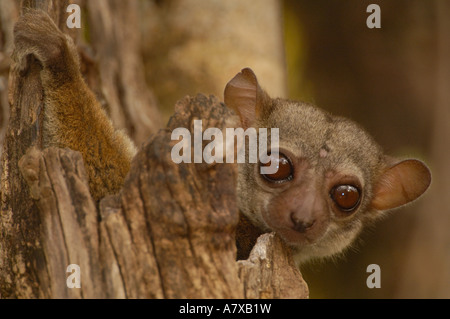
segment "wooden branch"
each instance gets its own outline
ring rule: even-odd
[[[29,186],[31,195],[38,202],[41,234],[40,239],[45,257],[46,265],[38,274],[39,290],[46,296],[54,298],[98,298],[105,297],[105,290],[99,265],[99,242],[97,214],[95,204],[90,195],[82,157],[80,153],[65,149],[49,148],[42,152],[32,146],[21,160],[19,164],[21,171]],[[81,267],[83,289],[68,289],[66,283],[67,274],[66,269],[71,264],[77,264]]]
[[[238,261],[239,271],[239,275],[244,286],[244,294],[245,298],[284,299],[303,299],[308,298],[309,294],[308,287],[297,267],[295,266],[290,249],[284,243],[281,238],[274,233],[261,235],[253,249],[248,260]]]
[[[215,98],[200,95],[194,98],[186,98],[180,101],[167,128],[153,137],[135,157],[130,173],[120,194],[103,199],[100,204],[100,217],[90,195],[81,156],[74,151],[52,148],[42,151],[31,148],[20,162],[21,170],[30,188],[31,195],[37,202],[41,223],[41,240],[47,266],[38,276],[39,288],[54,298],[290,298],[306,298],[308,294],[306,285],[292,261],[289,250],[279,238],[270,234],[261,236],[248,261],[236,262],[235,232],[239,218],[235,200],[235,184],[236,166],[231,164],[201,164],[187,163],[175,164],[170,157],[172,145],[171,132],[178,127],[193,128],[193,119],[202,119],[204,130],[208,127],[224,128],[233,124],[234,118],[229,110]],[[69,264],[78,264],[81,269],[81,289],[69,289],[66,285],[66,269]]]

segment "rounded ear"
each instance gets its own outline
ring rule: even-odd
[[[261,88],[258,83],[256,76],[250,68],[245,68],[232,79],[228,83],[225,88],[224,95],[224,101],[227,106],[235,111],[240,117],[243,128],[246,129],[252,125],[258,117],[259,118],[264,101],[268,96]]]
[[[372,201],[372,205],[375,209],[384,210],[395,208],[413,201],[422,195],[428,188],[431,182],[431,173],[428,167],[421,161],[413,159],[409,159],[400,162],[388,168],[379,179],[374,186],[374,196]]]

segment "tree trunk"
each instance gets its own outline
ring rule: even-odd
[[[29,190],[18,168],[18,161],[32,144],[39,145],[40,136],[38,127],[43,106],[43,93],[40,80],[40,70],[37,64],[33,63],[28,73],[22,76],[13,63],[9,76],[9,93],[10,115],[9,124],[5,136],[2,158],[1,195],[1,210],[0,223],[1,227],[0,240],[0,290],[2,297],[19,297],[24,298],[48,296],[46,291],[39,289],[39,278],[45,270],[45,257],[40,240],[40,221],[37,207],[31,199]],[[62,28],[62,8],[66,6],[67,2],[62,1],[54,3],[50,1],[23,1],[20,8],[32,7],[39,8],[47,11]]]
[[[200,95],[194,98],[187,97],[177,103],[175,112],[166,128],[151,136],[135,157],[121,193],[103,199],[97,207],[90,194],[81,155],[73,150],[52,148],[41,150],[41,136],[40,127],[44,93],[40,84],[40,66],[33,62],[26,75],[20,74],[13,61],[9,79],[11,116],[6,134],[2,164],[2,212],[0,216],[0,298],[7,298],[278,298],[307,298],[307,287],[293,261],[290,251],[276,235],[271,234],[261,237],[247,261],[236,262],[235,232],[239,219],[235,199],[236,166],[231,164],[209,164],[173,163],[170,153],[175,141],[171,141],[171,132],[177,127],[185,127],[192,131],[194,119],[203,119],[203,129],[210,127],[233,127],[235,117],[217,98]],[[133,82],[141,76],[133,66],[128,76],[118,81],[117,76],[123,67],[121,58],[129,59],[130,50],[118,50],[118,61],[111,62],[112,69],[100,65],[96,74],[96,59],[90,60],[88,54],[81,55],[87,82],[100,92],[115,85],[123,90],[116,92],[120,107],[136,107],[131,96],[139,93],[134,90],[128,91],[125,80]],[[40,8],[50,13],[62,30],[69,31],[65,27],[65,9],[68,1],[24,1],[21,6]],[[117,13],[130,4],[98,1],[96,5],[88,4],[93,13],[98,5],[104,15]],[[73,282],[69,265],[77,265],[81,273],[81,288],[69,288]],[[117,45],[124,41],[125,33],[117,34],[117,42],[103,45]],[[137,109],[128,110],[129,117],[133,118]],[[116,77],[116,81],[104,81],[106,76]],[[101,40],[95,40],[97,47],[102,48]],[[125,13],[122,21],[131,18]],[[143,101],[150,97],[145,95],[139,99]],[[107,102],[113,115],[112,103]],[[113,28],[107,32],[121,32]]]
[[[45,262],[36,277],[36,296],[58,298],[293,298],[307,298],[308,289],[293,261],[289,248],[274,234],[262,235],[247,261],[236,262],[235,230],[239,220],[234,191],[236,167],[230,164],[197,164],[187,163],[175,164],[171,159],[171,133],[177,127],[193,127],[193,119],[202,119],[204,127],[226,128],[233,124],[231,111],[215,98],[200,95],[195,98],[186,98],[178,103],[176,112],[167,127],[149,140],[135,158],[123,189],[118,195],[107,197],[100,202],[99,213],[90,195],[81,155],[75,151],[52,148],[41,151],[32,147],[18,164],[30,189],[30,195],[36,202],[40,233],[37,237]],[[81,289],[69,289],[66,284],[66,268],[74,263],[81,268]],[[21,288],[17,288],[16,295],[20,295]]]
[[[172,107],[179,97],[196,94],[197,92],[212,94],[222,98],[226,82],[244,67],[252,67],[265,89],[271,96],[287,97],[287,75],[285,66],[281,2],[277,0],[258,0],[257,6],[253,1],[232,0],[218,1],[190,0],[173,0],[171,1],[149,1],[141,2],[141,15],[143,23],[142,44],[147,70],[147,79],[165,110],[172,112]]]

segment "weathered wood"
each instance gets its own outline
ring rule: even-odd
[[[46,267],[40,270],[38,275],[39,289],[46,296],[56,298],[97,298],[106,296],[99,265],[99,242],[97,214],[95,204],[89,192],[89,188],[82,158],[80,153],[65,149],[49,148],[42,152],[34,147],[27,151],[26,155],[21,159],[19,166],[30,188],[31,197],[35,199],[39,208],[40,226],[41,233],[39,238],[45,257]],[[66,269],[71,264],[78,264],[82,271],[82,277],[83,289],[68,289],[66,283],[67,274]]]
[[[258,298],[271,299],[275,298],[282,299],[303,299],[308,298],[309,294],[308,287],[300,272],[294,263],[290,249],[284,243],[281,238],[274,233],[261,235],[253,249],[248,260],[238,261],[239,271],[239,275],[244,286],[244,294],[245,298]]]
[[[41,224],[40,240],[46,264],[37,275],[39,293],[53,298],[283,298],[307,298],[307,287],[293,262],[289,250],[277,236],[263,234],[248,260],[236,262],[235,232],[239,220],[235,199],[236,166],[232,164],[214,164],[174,163],[171,158],[171,132],[178,127],[186,127],[192,131],[194,119],[203,119],[203,129],[210,127],[222,128],[232,126],[236,117],[216,98],[199,95],[194,98],[186,98],[179,102],[167,128],[153,137],[136,156],[122,191],[101,201],[99,213],[89,193],[81,155],[74,151],[52,148],[40,151],[32,147],[20,162],[21,170],[30,188],[30,194],[37,202]],[[81,266],[81,289],[69,289],[66,285],[66,267],[72,263]]]
[[[36,63],[32,63],[25,74],[13,60],[9,77],[9,93],[8,100],[10,107],[10,118],[4,141],[2,159],[0,234],[0,291],[1,297],[18,297],[22,298],[39,297],[48,297],[48,290],[39,288],[39,282],[40,272],[46,267],[45,258],[41,244],[39,227],[41,223],[36,205],[30,197],[28,188],[18,168],[19,160],[30,146],[40,144],[40,136],[39,127],[40,115],[43,108],[43,93],[40,78],[40,66]],[[20,7],[22,11],[29,7],[38,8],[49,11],[52,17],[57,21],[61,22],[62,8],[66,6],[67,1],[59,1],[55,2],[51,0],[35,1],[21,1]]]
[[[212,164],[174,163],[171,158],[171,148],[177,142],[171,140],[171,132],[178,127],[186,127],[193,135],[193,121],[200,118],[203,122],[203,130],[209,127],[236,127],[236,118],[217,98],[200,95],[194,98],[187,97],[178,103],[167,127],[151,137],[134,158],[130,172],[120,193],[103,199],[97,206],[90,195],[83,160],[80,154],[71,150],[52,148],[41,150],[41,127],[44,93],[40,83],[40,66],[32,62],[25,73],[13,62],[9,80],[10,86],[9,101],[11,108],[11,116],[6,135],[2,163],[0,233],[0,298],[225,298],[306,296],[302,293],[289,295],[274,283],[282,285],[294,279],[291,261],[280,264],[277,252],[265,253],[267,263],[273,258],[275,273],[265,273],[264,280],[274,285],[271,293],[266,287],[251,282],[259,276],[266,264],[251,267],[244,272],[245,291],[239,275],[239,267],[236,258],[235,234],[239,219],[235,198],[236,164]],[[21,7],[37,7],[47,11],[61,28],[65,29],[63,16],[68,1],[22,1]],[[67,287],[67,267],[72,264],[79,265],[81,270],[81,289]],[[256,249],[261,253],[278,248],[283,256],[287,256],[278,245],[269,240],[266,249]],[[86,78],[88,83],[106,75],[93,73]],[[82,67],[87,67],[89,56],[82,56]],[[122,100],[121,105],[133,105],[132,99]],[[119,7],[115,7],[102,13],[118,12]],[[113,69],[115,78],[123,65]],[[127,81],[139,79],[139,74],[132,80],[127,76],[120,79]],[[134,53],[126,52],[119,59]],[[126,85],[115,82],[110,85]],[[106,3],[99,1],[99,6]]]

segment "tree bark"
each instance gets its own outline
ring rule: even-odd
[[[38,239],[40,222],[35,203],[30,200],[28,188],[18,169],[18,161],[32,144],[39,148],[42,144],[41,128],[43,109],[43,93],[40,81],[40,66],[34,62],[26,75],[20,74],[10,57],[1,56],[1,70],[10,68],[8,79],[0,77],[0,106],[5,117],[1,119],[4,125],[9,114],[9,123],[3,140],[1,190],[1,209],[0,222],[1,226],[0,241],[0,289],[2,296],[27,297],[47,297],[49,293],[38,288],[38,273],[45,265],[44,255]],[[68,0],[18,1],[6,0],[1,2],[1,12],[2,46],[2,53],[8,55],[12,49],[12,28],[19,15],[29,8],[36,8],[46,11],[54,20],[61,30],[73,37],[76,43],[80,43],[80,54],[82,70],[86,81],[98,95],[101,101],[103,86],[109,87],[103,90],[114,92],[104,104],[108,106],[109,113],[121,113],[134,114],[133,123],[130,119],[127,128],[136,142],[142,141],[158,128],[158,115],[156,111],[156,105],[146,102],[149,95],[143,92],[149,92],[136,84],[141,82],[140,73],[135,70],[140,67],[138,57],[139,49],[135,44],[136,40],[119,37],[118,41],[123,41],[128,48],[111,52],[103,61],[135,61],[128,73],[119,69],[126,68],[122,63],[113,68],[114,74],[101,74],[97,65],[92,49],[81,41],[82,37],[76,29],[69,29],[66,25]],[[119,5],[112,13],[106,7],[105,12],[114,21],[121,9]],[[126,27],[132,18],[128,16],[119,21]],[[152,124],[144,121],[150,112],[155,120]],[[112,83],[105,80],[111,76],[121,79]],[[124,89],[124,81],[133,85],[132,89]],[[99,40],[95,43],[100,47],[109,44]],[[8,86],[8,103],[4,103],[6,95],[6,86]],[[98,23],[89,29],[99,28]],[[81,1],[77,1],[82,7],[86,5]],[[123,77],[116,76],[120,72],[124,73]],[[117,47],[119,42],[112,41]],[[138,119],[136,114],[142,112]],[[137,87],[142,92],[136,92]]]
[[[289,249],[284,243],[281,238],[274,233],[261,235],[247,260],[238,261],[239,271],[239,276],[244,286],[244,294],[245,298],[277,298],[302,299],[307,298],[309,294],[308,287],[297,267],[295,266]]]
[[[26,75],[21,75],[13,62],[12,64],[9,79],[9,93],[10,115],[9,124],[5,136],[2,158],[1,195],[1,208],[0,223],[1,227],[0,240],[0,291],[2,297],[18,297],[25,298],[46,296],[39,288],[38,278],[40,273],[45,267],[45,259],[39,239],[40,235],[39,227],[40,223],[37,207],[30,197],[28,188],[18,169],[18,161],[32,144],[39,144],[39,135],[38,125],[43,104],[43,93],[40,80],[40,69],[34,62]],[[61,9],[67,2],[58,2],[54,6],[52,1],[22,1],[21,6],[22,10],[27,7],[33,7],[47,10],[56,21],[61,21]]]
[[[204,127],[229,127],[234,123],[232,113],[216,98],[199,95],[195,98],[186,98],[179,102],[167,128],[161,131],[145,144],[135,158],[123,189],[119,194],[102,200],[98,211],[90,195],[81,155],[75,151],[52,148],[40,151],[32,147],[18,164],[31,190],[30,195],[37,202],[41,234],[39,239],[46,266],[37,274],[38,296],[58,298],[307,298],[308,289],[293,261],[289,248],[275,234],[266,234],[260,237],[248,260],[236,262],[235,232],[239,218],[235,200],[235,186],[236,166],[231,164],[199,164],[187,163],[175,164],[171,159],[171,132],[178,127],[193,127],[193,119],[202,119]],[[66,267],[72,264],[80,265],[81,272],[81,289],[68,289],[66,283]]]
[[[105,198],[97,206],[90,195],[82,156],[73,150],[52,148],[41,150],[41,136],[40,127],[44,93],[40,83],[40,66],[33,62],[27,74],[20,74],[13,61],[9,78],[11,115],[6,135],[2,162],[1,197],[2,212],[0,216],[0,298],[267,298],[308,297],[307,287],[294,265],[290,252],[276,236],[268,235],[259,242],[248,262],[236,262],[235,232],[239,219],[235,199],[236,166],[231,164],[212,164],[174,163],[171,158],[171,150],[176,141],[171,141],[171,132],[177,127],[187,127],[193,135],[193,119],[203,119],[203,127],[233,127],[236,122],[232,113],[217,98],[200,95],[194,98],[187,97],[178,103],[167,127],[149,138],[135,157],[124,186],[119,194]],[[69,32],[65,27],[65,9],[68,1],[23,1],[22,7],[40,8],[50,13],[62,30]],[[107,75],[117,74],[123,66],[118,62],[111,73],[95,73],[96,60],[82,54],[82,64],[85,69],[86,81],[96,88],[101,88],[97,81]],[[68,288],[68,265],[79,265],[81,272],[81,288]],[[114,1],[97,5],[118,6],[112,11],[120,13],[120,5]],[[129,52],[118,55],[118,59],[128,56]],[[138,94],[123,91],[123,96]],[[123,99],[120,105],[128,105]],[[74,37],[81,36],[71,31]],[[107,85],[118,85],[109,81]]]

